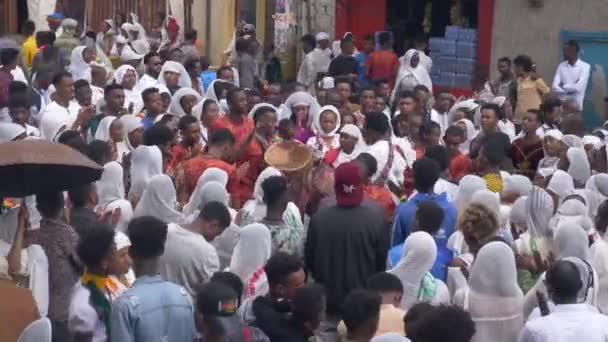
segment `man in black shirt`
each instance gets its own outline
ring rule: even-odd
[[[357,62],[353,56],[354,50],[354,43],[351,36],[347,36],[346,38],[342,39],[340,44],[341,50],[341,54],[333,59],[330,64],[328,71],[328,75],[333,77],[344,76],[349,76],[352,82],[356,81],[358,76],[357,69],[358,65]]]

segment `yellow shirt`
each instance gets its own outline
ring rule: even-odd
[[[533,81],[529,76],[525,78],[519,78],[517,82],[517,101],[514,116],[515,116],[513,121],[518,124],[521,124],[526,113],[530,109],[539,109],[543,96],[550,92],[549,88],[545,83],[542,78],[537,78]]]
[[[383,335],[389,333],[397,333],[402,336],[405,336],[405,326],[403,320],[406,312],[402,309],[398,308],[391,304],[381,304],[379,324],[375,336]],[[338,335],[342,338],[342,342],[346,339],[347,329],[343,321],[340,321],[338,328]]]
[[[489,173],[482,177],[486,182],[488,190],[493,192],[498,193],[502,192],[504,187],[503,181],[500,175],[501,174]]]
[[[25,40],[22,46],[22,54],[26,65],[30,70],[32,67],[32,65],[35,54],[39,51],[36,41],[34,36],[32,35]]]

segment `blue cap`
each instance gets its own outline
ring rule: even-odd
[[[56,12],[47,16],[47,19],[56,20],[61,20],[65,19],[65,17],[62,13]]]

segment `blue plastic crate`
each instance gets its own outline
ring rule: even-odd
[[[457,41],[455,40],[448,39],[444,39],[442,47],[441,54],[445,56],[455,56],[457,51],[456,46],[457,48]]]
[[[477,54],[477,44],[473,42],[465,41],[460,41],[456,42],[456,56],[460,57],[461,58],[476,58]]]
[[[434,52],[440,52],[442,49],[444,39],[439,37],[431,37],[433,38],[429,38],[429,50],[431,51],[431,55]]]
[[[440,68],[441,72],[456,72],[456,68],[457,58],[453,56],[445,56],[441,55],[438,61],[439,70]]]
[[[471,88],[472,76],[471,74],[467,74],[457,73],[455,76],[454,80],[455,87],[464,88]]]
[[[439,74],[431,74],[431,78],[433,85],[442,85],[441,82],[441,75]]]
[[[442,72],[440,76],[440,85],[445,86],[451,87],[455,87],[455,85],[456,73],[450,72]]]
[[[446,26],[445,33],[445,37],[446,39],[457,40],[459,37],[460,32],[461,28],[457,26]]]
[[[477,63],[477,59],[467,58],[462,58],[458,57],[456,63],[455,72],[465,74],[473,74],[475,70],[475,67]]]

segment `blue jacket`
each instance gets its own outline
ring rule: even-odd
[[[393,259],[396,255],[397,262],[402,255],[403,243],[412,231],[416,211],[419,203],[423,201],[431,201],[436,203],[444,210],[444,218],[438,231],[434,236],[435,241],[438,249],[437,259],[431,271],[434,277],[445,280],[447,275],[447,266],[453,257],[453,253],[447,247],[447,243],[449,238],[456,229],[457,211],[453,204],[447,198],[447,193],[437,194],[428,194],[418,193],[406,202],[399,205],[395,219],[392,241],[393,248],[389,253],[389,262],[393,265]]]

